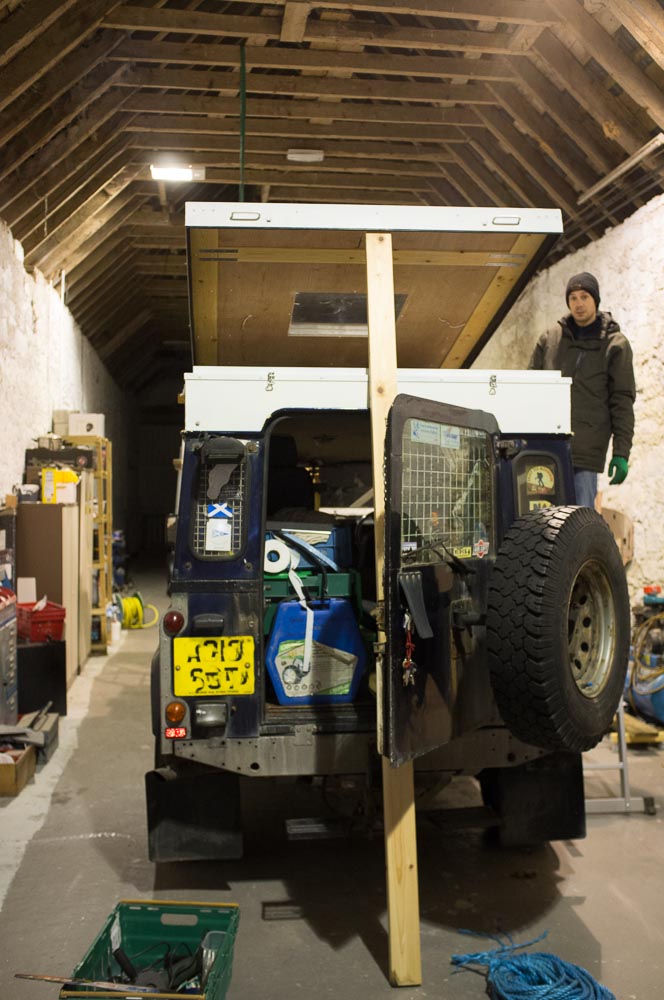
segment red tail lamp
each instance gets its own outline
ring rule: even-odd
[[[180,611],[173,609],[169,609],[164,615],[162,620],[164,629],[167,634],[171,636],[175,636],[180,632],[184,625],[184,616]]]

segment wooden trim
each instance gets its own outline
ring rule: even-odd
[[[658,0],[608,0],[608,6],[627,30],[659,66],[664,69],[664,12]]]
[[[70,8],[76,4],[78,0],[40,0],[39,5],[31,4],[21,5],[11,13],[2,23],[2,49],[0,53],[0,66],[4,65],[14,58],[22,50],[34,42],[36,38],[47,30]]]

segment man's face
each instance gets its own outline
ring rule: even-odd
[[[575,290],[570,293],[568,301],[568,305],[573,318],[578,326],[583,327],[590,325],[595,320],[597,313],[597,309],[594,298],[590,294],[584,290]]]

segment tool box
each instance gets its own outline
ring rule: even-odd
[[[231,980],[233,952],[239,921],[238,905],[195,902],[171,902],[122,900],[117,904],[83,958],[73,971],[72,979],[109,982],[122,975],[122,968],[115,956],[120,952],[136,966],[149,967],[157,971],[164,968],[169,956],[190,954],[193,958],[205,939],[214,940],[214,949],[207,955],[203,948],[203,976],[194,978],[177,992],[161,990],[151,995],[174,1000],[187,996],[192,1000],[224,1000]],[[128,981],[126,990],[95,988],[83,983],[63,985],[59,998],[92,997],[110,997],[120,1000],[147,995],[137,991]]]

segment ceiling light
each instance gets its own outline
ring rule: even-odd
[[[292,162],[307,163],[318,163],[324,161],[324,151],[319,149],[287,149],[286,159]]]
[[[164,181],[180,181],[205,180],[205,167],[200,167],[173,165],[165,165],[151,164],[150,168],[152,179]]]

